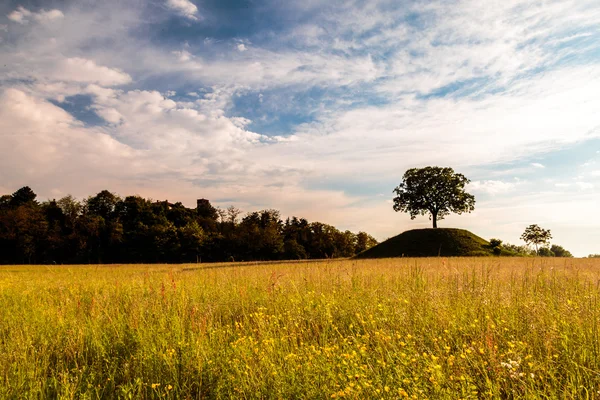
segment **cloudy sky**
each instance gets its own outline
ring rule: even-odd
[[[61,197],[69,193],[79,198],[107,189],[123,195],[134,194],[192,205],[202,196],[223,207],[233,204],[246,211],[271,208],[355,231],[365,230],[381,240],[407,229],[430,226],[427,216],[411,221],[408,215],[392,211],[392,192],[407,168],[430,165],[449,166],[473,180],[469,188],[477,200],[475,212],[442,220],[439,226],[466,228],[487,239],[495,236],[517,245],[525,226],[535,223],[552,230],[554,241],[581,257],[600,250],[600,4],[597,0],[409,1],[387,0],[195,0],[5,1],[0,4],[0,194],[9,194],[29,184],[41,199]]]

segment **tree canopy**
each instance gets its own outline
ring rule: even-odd
[[[455,173],[453,169],[449,167],[428,166],[424,168],[412,168],[405,172],[402,183],[393,190],[395,194],[393,207],[395,211],[408,212],[413,220],[418,215],[424,215],[428,213],[433,224],[433,228],[437,228],[437,221],[452,213],[462,214],[474,211],[475,197],[465,191],[465,186],[471,181],[459,173]]]
[[[555,257],[563,257],[572,258],[573,256],[571,252],[567,250],[563,247],[559,245],[554,244],[550,247],[550,251],[554,254]]]
[[[81,202],[69,195],[57,200],[38,202],[35,193],[27,186],[10,195],[0,196],[0,264],[23,263],[137,263],[170,262],[273,260],[350,257],[376,244],[376,239],[363,232],[341,231],[330,225],[295,217],[282,219],[279,211],[270,209],[251,212],[242,217],[242,212],[233,206],[223,209],[212,206],[209,200],[199,198],[196,209],[188,208],[179,202],[155,201],[137,196],[121,197],[105,189]]]
[[[539,246],[547,245],[552,237],[549,229],[547,230],[540,227],[536,224],[532,224],[526,228],[524,232],[521,236],[521,239],[529,245],[533,244],[535,247],[537,253],[539,253]]]

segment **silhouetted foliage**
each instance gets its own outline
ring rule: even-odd
[[[554,257],[555,255],[555,254],[550,248],[546,247],[542,247],[538,249],[537,254],[542,257]]]
[[[408,212],[413,220],[418,215],[430,214],[430,219],[433,223],[433,228],[437,228],[437,220],[441,220],[451,213],[467,213],[474,210],[475,199],[473,195],[465,192],[465,186],[471,181],[463,175],[456,172],[451,168],[433,167],[429,166],[424,168],[415,168],[407,170],[404,175],[402,183],[394,189],[395,195],[393,209],[397,211]]]
[[[502,243],[502,240],[493,238],[489,241],[492,248],[494,248],[501,247]]]
[[[508,243],[503,243],[502,245],[502,249],[507,255],[522,256],[535,256],[536,254],[535,250],[532,249],[527,246],[519,245],[515,245]]]
[[[30,204],[34,203],[37,196],[30,187],[26,186],[21,188],[12,194],[10,202],[11,206],[16,208],[22,205]]]
[[[0,196],[0,264],[21,263],[130,263],[269,260],[350,257],[376,244],[377,240],[365,233],[342,232],[330,225],[295,217],[282,221],[279,211],[271,209],[248,213],[240,219],[242,212],[233,206],[224,209],[214,208],[206,198],[198,200],[196,209],[187,208],[181,203],[171,203],[167,201],[154,201],[137,196],[128,196],[124,198],[105,190],[80,202],[71,196],[39,203],[35,200],[37,196],[29,187],[24,187],[13,194]]]
[[[561,246],[555,244],[550,247],[550,251],[554,254],[555,257],[563,257],[572,258],[573,256],[570,251],[569,251],[565,249]]]
[[[550,230],[543,229],[536,224],[532,224],[526,228],[524,232],[521,236],[521,239],[529,245],[533,244],[537,253],[539,254],[539,246],[547,245],[552,237]]]

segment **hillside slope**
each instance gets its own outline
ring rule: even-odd
[[[449,228],[440,228],[434,229],[431,228],[427,229],[417,229],[404,232],[381,243],[357,255],[356,259],[402,257],[468,256],[484,256],[493,255],[489,242],[482,238],[466,230]]]

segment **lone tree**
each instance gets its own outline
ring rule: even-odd
[[[528,245],[533,244],[536,250],[536,254],[539,254],[539,245],[548,245],[549,241],[552,237],[549,229],[547,230],[540,227],[536,224],[532,224],[526,228],[524,232],[521,236],[521,240],[525,241]]]
[[[441,220],[452,212],[459,214],[474,211],[475,197],[465,191],[465,185],[471,181],[463,175],[455,172],[451,167],[433,167],[429,166],[424,168],[415,168],[407,170],[404,175],[402,183],[393,190],[397,196],[393,199],[394,203],[393,207],[395,211],[408,212],[413,220],[418,215],[424,215],[430,212],[430,219],[433,223],[433,228],[437,228],[437,220]]]

